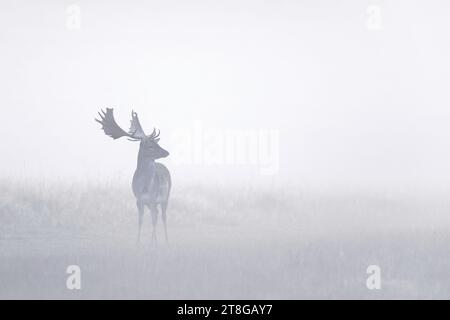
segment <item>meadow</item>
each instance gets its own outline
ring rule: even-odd
[[[152,244],[150,236],[151,226],[149,213],[145,214],[142,241],[137,245],[137,215],[134,198],[126,180],[114,179],[98,182],[30,181],[4,178],[0,184],[0,298],[50,298],[73,299],[81,298],[168,299],[291,299],[314,298],[347,299],[450,298],[450,234],[449,201],[443,196],[361,190],[332,189],[326,190],[295,186],[209,185],[205,183],[174,185],[168,212],[169,245],[165,243],[161,223],[157,224],[158,242]],[[66,267],[74,264],[80,266],[82,274],[82,290],[67,290],[66,285]],[[381,270],[381,290],[369,290],[366,286],[368,265],[378,265]]]

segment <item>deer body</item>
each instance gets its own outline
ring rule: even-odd
[[[152,238],[156,240],[155,230],[158,213],[158,204],[161,210],[161,213],[164,226],[166,241],[168,241],[166,221],[167,221],[166,211],[171,187],[171,178],[169,170],[164,165],[144,156],[140,151],[138,155],[138,162],[137,167],[133,176],[132,189],[135,196],[138,209],[139,219],[138,240],[140,239],[141,229],[145,205],[150,210],[153,226]]]
[[[159,139],[155,129],[151,135],[146,136],[140,124],[136,113],[132,111],[132,117],[130,129],[128,133],[121,129],[114,120],[113,113],[113,109],[107,108],[106,113],[100,114],[101,120],[96,119],[96,121],[102,124],[102,128],[107,135],[115,139],[126,136],[133,141],[140,141],[137,165],[132,182],[132,190],[136,198],[136,202],[138,210],[138,241],[140,240],[141,230],[145,206],[149,209],[152,217],[152,223],[153,227],[152,234],[152,240],[156,241],[156,235],[155,231],[157,222],[158,212],[158,206],[160,207],[164,228],[166,241],[168,241],[167,228],[166,223],[167,219],[166,212],[171,186],[171,178],[169,170],[162,164],[155,161],[155,160],[166,157],[170,154],[158,145]]]

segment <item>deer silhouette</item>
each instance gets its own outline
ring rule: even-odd
[[[130,128],[128,132],[122,130],[115,121],[112,108],[106,108],[106,112],[102,111],[98,113],[101,119],[94,119],[100,123],[105,134],[115,139],[126,137],[131,141],[139,141],[140,145],[138,155],[137,166],[133,176],[132,185],[132,190],[136,199],[138,211],[138,232],[137,241],[140,242],[141,230],[145,206],[147,206],[151,213],[153,229],[152,230],[152,241],[156,241],[156,227],[158,216],[158,205],[160,206],[165,235],[166,242],[168,242],[167,226],[167,217],[166,213],[171,187],[171,178],[169,170],[162,164],[154,161],[158,159],[167,157],[170,153],[158,145],[160,132],[156,133],[156,129],[149,135],[145,134],[140,124],[137,113],[132,111],[132,115]]]

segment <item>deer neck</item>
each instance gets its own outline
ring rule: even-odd
[[[144,154],[141,149],[139,149],[137,165],[137,170],[150,170],[154,169],[155,165],[155,160],[152,158],[144,155]]]

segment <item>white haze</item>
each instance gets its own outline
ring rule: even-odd
[[[212,129],[275,129],[280,131],[280,171],[276,178],[321,185],[353,183],[379,187],[420,185],[441,186],[450,176],[446,166],[450,159],[450,149],[446,147],[450,132],[447,122],[449,97],[445,86],[450,80],[448,29],[447,3],[442,1],[410,1],[380,2],[383,10],[383,30],[373,31],[366,29],[366,2],[352,1],[235,1],[220,2],[201,1],[138,2],[134,5],[117,1],[80,1],[82,29],[71,31],[66,28],[66,8],[71,2],[57,1],[38,2],[2,1],[1,22],[2,57],[0,78],[2,119],[1,171],[26,176],[77,176],[129,174],[135,161],[137,146],[127,141],[112,142],[102,135],[93,119],[100,108],[115,107],[117,120],[124,127],[128,127],[131,107],[138,112],[145,128],[158,127],[162,133],[161,144],[171,151],[171,133],[182,128],[192,128],[197,120]],[[172,168],[178,175],[191,178],[213,175],[220,179],[242,176],[242,169],[185,165]],[[244,174],[259,174],[250,167]]]
[[[377,262],[390,270],[386,291],[377,297],[450,297],[450,288],[434,285],[440,271],[449,269],[446,260],[438,260],[449,249],[445,243],[450,225],[446,195],[450,188],[449,107],[450,57],[450,4],[445,0],[417,1],[248,0],[214,1],[46,1],[1,0],[0,5],[0,176],[3,260],[8,259],[0,271],[3,281],[0,297],[78,297],[57,286],[65,281],[51,277],[75,260],[102,275],[104,264],[118,267],[110,272],[120,274],[111,284],[104,278],[92,292],[87,289],[79,297],[242,298],[371,297],[364,286],[366,266]],[[104,135],[95,119],[99,110],[114,106],[116,121],[127,130],[132,109],[136,111],[147,134],[155,127],[161,130],[161,145],[172,154],[162,161],[170,169],[174,183],[169,213],[169,230],[173,240],[171,252],[158,247],[160,263],[173,263],[167,270],[150,256],[135,254],[136,205],[129,188],[136,163],[138,144],[124,139],[114,141]],[[180,133],[194,134],[200,125],[202,133],[251,132],[273,132],[279,144],[271,145],[264,164],[209,164],[201,154],[199,162],[187,163],[178,150],[186,146]],[[367,7],[379,5],[382,15],[381,31],[367,28]],[[74,4],[81,8],[81,29],[67,29],[68,6]],[[40,282],[21,283],[22,272],[36,272],[39,279],[40,270],[47,272]],[[229,287],[225,281],[240,283],[236,273],[251,279],[248,288]],[[121,276],[134,285],[145,278],[152,290],[123,284]],[[337,262],[342,276],[337,283],[323,275],[335,272]],[[441,261],[434,264],[423,258],[417,267],[414,257],[422,255]],[[267,263],[267,270],[278,277],[270,278],[261,267],[260,261]],[[211,267],[205,274],[212,283],[201,277],[204,264]],[[49,253],[54,255],[56,264],[46,265]],[[274,165],[278,169],[267,175],[261,172]],[[217,246],[225,250],[214,260]],[[146,216],[146,232],[148,236],[150,216]],[[144,273],[149,263],[152,274]],[[379,247],[373,244],[383,238]]]

